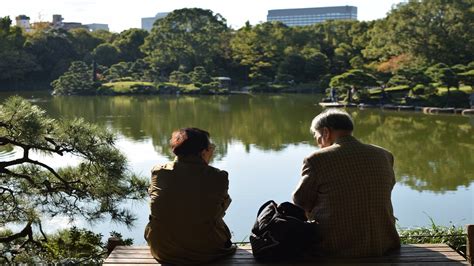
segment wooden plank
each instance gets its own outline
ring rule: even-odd
[[[433,253],[405,254],[398,256],[386,256],[378,258],[377,259],[387,260],[391,260],[401,258],[406,260],[410,260],[414,258],[419,259],[428,258],[449,260],[462,261],[465,259],[455,252],[446,252],[444,253]],[[127,259],[131,260],[140,259],[152,259],[153,257],[149,254],[111,254],[107,259]],[[228,258],[225,258],[221,261],[225,261],[237,259],[248,259],[253,260],[254,258],[252,254],[248,253],[246,254],[242,253],[240,254],[236,254]],[[369,261],[373,258],[368,258]]]
[[[158,264],[158,263],[155,259],[151,258],[135,259],[130,259],[124,258],[126,259],[120,258],[118,259],[114,258],[107,258],[104,264],[115,263],[120,264],[124,263],[139,264]]]
[[[331,264],[335,263],[354,264],[374,263],[405,264],[418,264],[449,263],[467,264],[466,260],[451,248],[445,244],[417,244],[413,245],[405,245],[398,251],[383,257],[365,258],[353,258],[349,259],[343,258],[312,258],[310,263],[306,260],[292,261],[292,264],[296,264],[301,265],[317,263],[327,263]],[[114,264],[120,265],[133,264],[149,264],[160,265],[152,256],[147,246],[117,246],[103,264],[109,265]],[[218,261],[214,264],[227,265],[241,264],[254,265],[272,265],[258,263],[253,257],[250,244],[238,246],[235,254],[231,256]],[[278,265],[284,265],[279,262]]]
[[[400,262],[402,263],[394,262],[380,262],[378,263],[374,263],[374,265],[381,265],[385,266],[389,265],[392,266],[410,266],[421,265],[452,266],[467,265],[467,262],[463,263],[457,262],[425,262],[427,263],[420,262],[416,262],[412,263],[408,262]],[[209,265],[255,265],[262,266],[266,265],[291,266],[296,264],[294,262],[290,263],[280,263],[276,264],[266,263],[259,263],[254,261],[250,263],[248,261],[232,262],[223,262],[219,261]],[[106,263],[107,266],[135,266],[140,264],[138,263],[128,262],[120,262],[118,263]],[[317,265],[342,265],[346,265],[346,263],[340,263],[336,264],[332,262],[318,262]],[[312,262],[302,262],[297,265],[316,265],[316,263]],[[147,265],[163,265],[156,262],[153,264],[144,264]],[[357,263],[357,265],[367,265],[364,263]],[[167,266],[164,263],[163,266]]]

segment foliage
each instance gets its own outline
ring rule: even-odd
[[[77,54],[79,59],[87,61],[90,61],[91,56],[91,52],[100,44],[105,42],[105,41],[95,36],[90,32],[86,29],[78,28],[80,29],[74,29],[70,30],[71,36],[71,41],[73,49],[75,50]]]
[[[108,82],[121,81],[125,81],[125,79],[131,79],[128,81],[157,81],[159,78],[159,70],[149,65],[144,59],[139,59],[133,62],[121,62],[113,65],[108,68],[104,73],[103,80]]]
[[[167,74],[181,67],[185,71],[189,71],[198,66],[204,66],[211,74],[219,68],[224,66],[222,64],[226,57],[225,50],[229,29],[227,28],[226,21],[220,14],[213,14],[213,11],[194,8],[188,9],[186,8],[173,11],[164,18],[157,21],[150,34],[145,40],[142,50],[147,56],[147,60],[156,65]]]
[[[337,88],[346,88],[352,86],[359,88],[366,88],[372,86],[377,86],[376,78],[362,70],[358,69],[354,69],[337,76],[336,76],[331,79],[330,86]]]
[[[35,56],[37,64],[41,67],[39,72],[34,75],[40,79],[50,81],[55,79],[65,72],[66,72],[69,67],[71,62],[76,60],[80,60],[80,54],[74,48],[73,42],[74,37],[71,33],[61,29],[50,29],[50,30],[34,32],[30,35],[27,35],[27,39],[24,45],[24,50],[29,53]]]
[[[288,75],[292,77],[295,81],[300,82],[304,81],[305,79],[305,66],[306,62],[305,58],[301,55],[297,53],[293,53],[285,56],[281,63],[279,65],[278,69],[278,73],[281,75]]]
[[[463,73],[460,73],[458,76],[460,80],[460,82],[464,84],[465,85],[474,86],[474,69]]]
[[[130,29],[122,32],[117,37],[113,42],[112,45],[118,49],[119,53],[119,58],[124,61],[131,62],[144,58],[145,54],[139,49],[144,43],[145,38],[149,35],[146,30],[138,29]]]
[[[205,68],[201,66],[198,66],[194,68],[194,70],[190,73],[189,73],[191,81],[195,83],[207,83],[211,81],[211,79],[207,72],[206,72]]]
[[[459,90],[452,91],[445,88],[445,92],[439,92],[440,90],[438,87],[438,93],[432,94],[426,96],[426,106],[446,107],[465,108],[469,108],[469,96],[466,92]]]
[[[413,87],[411,91],[413,95],[423,95],[425,92],[425,85],[421,84],[419,84],[414,87]]]
[[[379,84],[415,86],[419,84],[429,85],[432,81],[448,87],[457,87],[455,79],[465,85],[472,84],[472,75],[474,55],[474,14],[469,0],[448,1],[444,0],[414,0],[395,5],[385,18],[368,22],[335,20],[301,27],[289,27],[280,22],[268,22],[252,25],[247,22],[242,28],[235,30],[228,28],[224,17],[211,11],[197,8],[175,10],[163,19],[157,21],[151,33],[138,29],[130,29],[117,34],[104,31],[89,32],[82,29],[66,30],[45,28],[29,33],[22,32],[20,28],[11,26],[11,21],[7,16],[1,20],[0,39],[0,85],[17,83],[23,81],[51,81],[65,73],[73,61],[81,60],[90,64],[93,60],[112,69],[102,80],[107,82],[133,78],[134,81],[165,82],[173,71],[188,73],[192,82],[205,84],[210,81],[204,76],[229,76],[239,84],[247,85],[251,82],[265,84],[269,82],[281,85],[315,83],[323,90],[328,87],[330,79],[356,68],[374,76]],[[447,64],[434,75],[424,71],[440,63]],[[203,75],[203,80],[192,74]],[[198,72],[193,72],[196,67],[201,67]]]
[[[16,223],[24,227],[21,231],[0,237],[1,254],[9,253],[14,256],[24,248],[45,249],[39,238],[47,239],[42,229],[42,221],[56,217],[63,217],[73,220],[80,218],[92,223],[109,217],[113,221],[132,226],[136,218],[128,209],[121,207],[121,203],[132,200],[142,200],[146,195],[147,182],[128,171],[126,158],[115,146],[116,136],[103,128],[86,122],[82,119],[58,120],[48,117],[44,110],[19,97],[10,97],[0,107],[0,146],[10,145],[23,151],[21,158],[0,161],[0,197],[2,202],[0,214],[0,226],[4,228]],[[78,164],[61,167],[55,167],[46,163],[48,156],[67,156],[75,159]],[[34,154],[41,154],[40,159],[35,159]]]
[[[12,254],[8,252],[13,249],[11,243],[7,243],[7,248],[1,251],[8,251],[0,256],[0,262],[10,262],[13,258],[15,263],[49,263],[72,264],[100,264],[107,254],[107,250],[106,243],[102,243],[102,235],[83,228],[81,229],[74,226],[73,227],[59,230],[52,234],[45,234],[41,242],[41,246],[27,246],[16,253]],[[120,240],[120,245],[124,245],[128,246],[133,244],[133,240],[130,238],[123,240],[121,234],[113,231],[109,235]],[[9,236],[13,234],[11,230],[5,230],[0,232],[0,237]]]
[[[399,69],[395,72],[397,76],[401,76],[402,78],[406,80],[405,86],[406,85],[412,87],[418,84],[423,84],[428,86],[432,81],[431,77],[424,72],[426,71],[422,68],[403,68]]]
[[[268,81],[273,80],[277,72],[278,67],[283,58],[285,48],[290,46],[288,42],[291,30],[289,27],[279,22],[267,22],[253,26],[249,24],[238,30],[230,41],[230,47],[232,54],[232,58],[236,65],[239,65],[239,71],[244,79],[249,79],[253,81]]]
[[[412,56],[417,57],[431,64],[439,62],[450,64],[466,63],[473,61],[474,41],[474,14],[472,10],[472,0],[466,0],[448,1],[444,0],[419,0],[400,3],[383,19],[376,22],[373,28],[369,30],[371,40],[363,52],[368,59],[379,59],[386,60],[393,56],[397,56],[406,53]]]
[[[117,48],[113,45],[111,44],[105,43],[96,47],[92,52],[92,56],[93,58],[98,64],[106,66],[110,66],[118,62],[119,60],[119,52]]]
[[[76,61],[71,64],[68,71],[58,78],[51,83],[55,94],[60,95],[83,94],[95,94],[97,89],[99,85],[95,82],[93,80],[92,68],[88,66],[85,62],[80,61]]]
[[[447,88],[447,91],[445,107],[450,105],[450,88],[453,87],[459,88],[459,81],[457,76],[455,72],[450,68],[446,65],[442,63],[439,63],[428,68],[425,72],[427,76],[431,77],[432,80],[437,83],[438,86],[442,86]]]
[[[27,74],[39,70],[39,67],[35,60],[35,57],[23,49],[23,45],[26,39],[23,35],[21,29],[16,27],[10,27],[12,22],[9,17],[0,18],[0,81],[5,80],[21,80],[25,78]]]
[[[431,227],[424,227],[412,229],[400,229],[399,233],[402,244],[418,244],[439,243],[443,243],[447,244],[452,248],[466,256],[466,234],[462,227],[450,226],[444,226],[436,225],[430,217],[431,223]]]
[[[315,50],[307,51],[311,49],[307,49],[302,51],[302,52],[306,58],[305,67],[304,71],[306,76],[306,80],[320,80],[322,76],[328,73],[329,68],[330,64],[328,57],[324,54],[319,51]]]
[[[191,80],[188,74],[180,71],[174,71],[170,74],[169,79],[169,81],[173,83],[179,84],[190,84],[191,82]]]

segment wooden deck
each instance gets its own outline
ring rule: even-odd
[[[403,245],[400,251],[389,256],[369,258],[349,259],[322,259],[307,261],[283,262],[277,265],[306,265],[323,264],[328,265],[353,264],[364,265],[368,264],[385,265],[469,265],[467,261],[455,251],[445,244],[417,244],[415,245]],[[104,265],[115,265],[119,266],[130,265],[147,265],[151,264],[156,265],[161,265],[151,256],[148,246],[117,246],[105,261]],[[249,244],[239,246],[235,254],[211,264],[218,265],[273,265],[271,264],[259,263],[254,260],[251,248]]]

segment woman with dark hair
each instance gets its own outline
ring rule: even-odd
[[[151,183],[149,189],[151,213],[149,222],[145,230],[145,237],[150,247],[152,255],[160,262],[178,264],[205,263],[235,252],[235,248],[230,241],[231,234],[223,219],[231,200],[228,194],[228,173],[208,165],[212,157],[215,147],[209,140],[209,133],[203,130],[195,128],[185,128],[173,132],[170,142],[172,151],[177,156],[173,162],[156,166],[152,170]]]

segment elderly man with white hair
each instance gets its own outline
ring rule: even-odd
[[[378,146],[362,143],[351,135],[354,127],[352,119],[347,112],[336,109],[330,109],[314,117],[310,129],[320,149],[316,151],[304,160],[301,180],[293,195],[293,202],[305,210],[309,219],[318,221],[320,228],[320,241],[318,245],[314,246],[313,250],[328,256],[353,257],[381,256],[389,251],[400,247],[400,239],[395,227],[395,221],[391,200],[391,192],[395,183],[395,178],[393,168],[394,158],[390,152]]]

